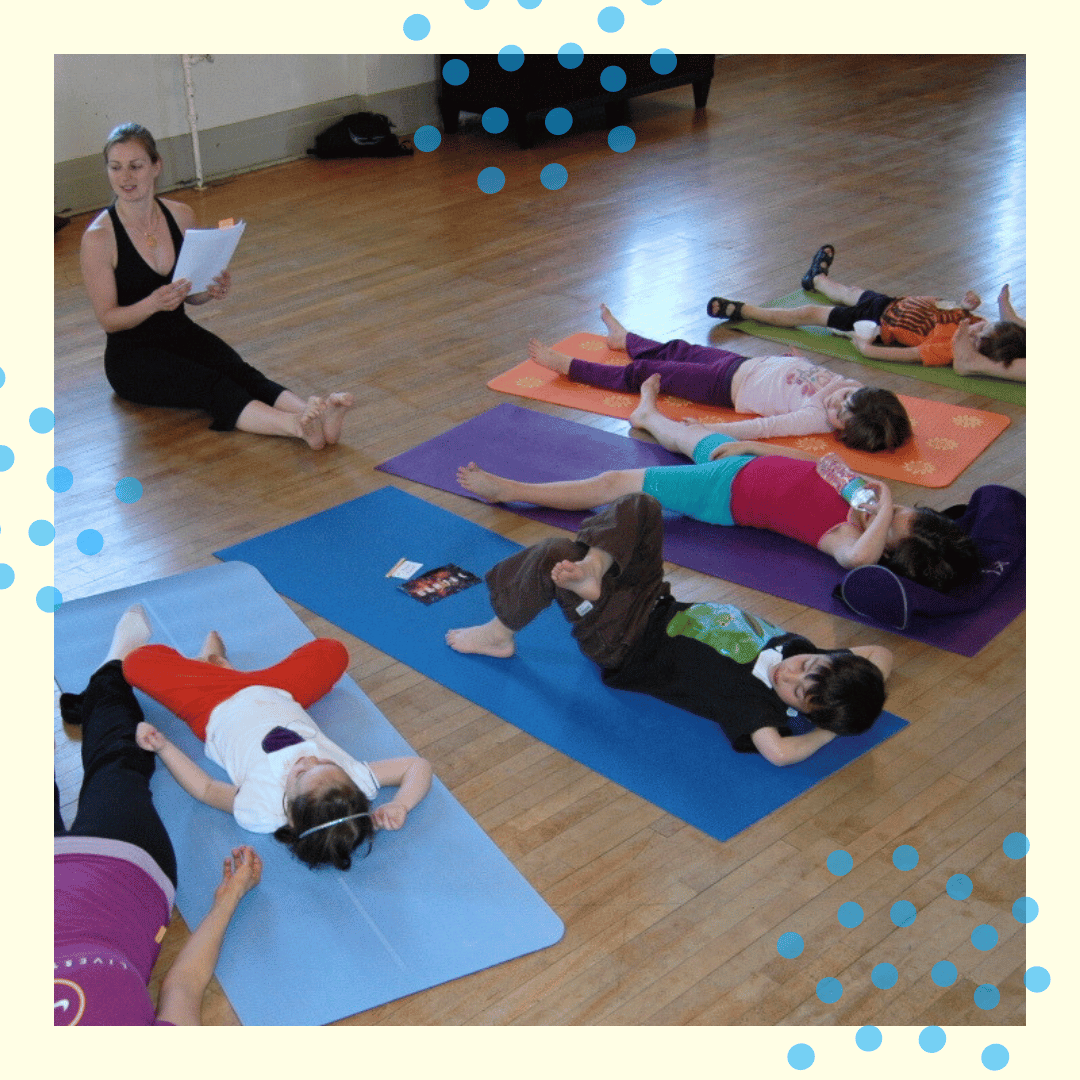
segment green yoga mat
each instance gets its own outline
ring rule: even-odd
[[[850,340],[821,327],[787,328],[775,327],[747,319],[730,323],[733,327],[753,336],[793,345],[894,373],[1023,406],[1026,402],[1026,385],[980,376],[959,376],[949,367],[925,367],[920,364],[890,362],[868,359],[861,354]],[[818,304],[832,303],[823,294],[800,290],[764,305],[775,308],[790,308],[809,303]]]

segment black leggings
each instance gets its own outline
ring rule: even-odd
[[[54,835],[70,835],[114,839],[134,844],[149,854],[175,886],[177,882],[176,859],[171,840],[153,804],[149,783],[155,767],[155,754],[139,747],[135,740],[135,729],[144,716],[132,690],[123,677],[119,659],[105,663],[92,677],[83,694],[61,694],[61,711],[65,720],[82,723],[82,758],[84,773],[76,817],[70,829],[66,829],[60,816],[58,791],[54,785]]]

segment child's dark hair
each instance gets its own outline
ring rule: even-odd
[[[996,322],[989,333],[980,342],[978,351],[983,355],[1007,368],[1013,360],[1026,357],[1026,328],[1011,322]]]
[[[949,591],[972,582],[980,575],[981,563],[977,547],[970,537],[949,518],[927,507],[917,507],[910,535],[904,538],[881,559],[882,564],[911,580],[942,592]]]
[[[900,400],[893,392],[880,388],[862,387],[847,397],[847,415],[838,434],[839,441],[850,448],[870,452],[894,449],[902,445],[911,437],[912,429],[910,419]]]
[[[115,127],[109,135],[103,149],[103,155],[107,161],[110,149],[116,145],[134,141],[141,145],[152,163],[157,163],[160,158],[153,135],[142,125],[132,122],[128,122]]]
[[[328,863],[342,870],[351,868],[353,851],[367,840],[369,852],[375,829],[370,816],[355,817],[351,815],[370,815],[370,800],[360,789],[350,782],[339,784],[295,797],[287,808],[289,822],[275,831],[275,838],[286,844],[297,857],[314,869]],[[347,817],[351,819],[325,828],[315,829],[321,824]],[[301,836],[305,831],[313,830],[309,835]]]
[[[869,729],[882,710],[886,695],[883,675],[880,669],[868,659],[846,650],[837,650],[821,654],[829,660],[807,676],[810,688],[807,692],[805,714],[814,724],[837,735],[857,735]]]

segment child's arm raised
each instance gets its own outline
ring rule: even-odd
[[[399,786],[398,793],[392,801],[373,810],[373,820],[381,829],[394,830],[402,828],[408,814],[421,802],[430,789],[432,777],[432,766],[427,760],[419,757],[403,757],[367,763],[380,786]]]
[[[183,789],[198,800],[218,809],[232,813],[238,788],[232,784],[212,778],[185,753],[177,747],[152,725],[144,721],[136,728],[136,740],[139,746],[156,754]]]
[[[893,507],[891,491],[887,485],[875,480],[864,478],[877,495],[878,505],[870,524],[860,535],[853,526],[846,523],[830,530],[819,540],[818,549],[832,556],[843,568],[848,569],[877,563],[883,555],[893,517]]]
[[[834,733],[818,728],[804,734],[789,736],[782,736],[776,727],[768,726],[757,729],[752,733],[751,738],[758,752],[773,765],[782,766],[798,763],[805,760],[836,737]]]

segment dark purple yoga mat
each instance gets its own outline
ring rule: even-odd
[[[619,435],[510,404],[502,404],[378,466],[378,470],[469,498],[475,498],[455,481],[457,467],[472,461],[485,468],[520,481],[563,480],[589,476],[602,471],[686,463],[686,459],[648,442]],[[830,557],[796,541],[758,529],[707,525],[682,515],[666,515],[664,556],[666,561],[878,628],[881,624],[856,616],[831,594],[844,572]],[[1025,608],[1024,575],[1019,571],[1012,574],[980,611],[935,619],[914,615],[906,630],[893,632],[966,656],[973,656]],[[550,510],[516,503],[506,507],[526,517],[575,532],[586,513]]]

